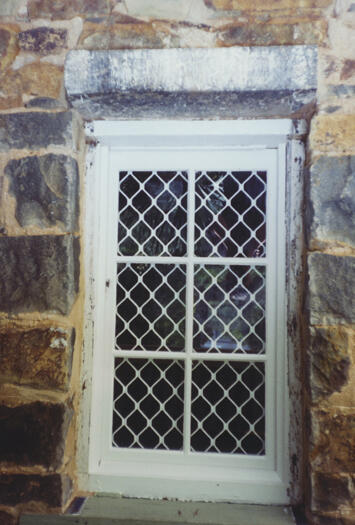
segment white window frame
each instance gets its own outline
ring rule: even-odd
[[[85,472],[79,478],[83,489],[119,493],[129,496],[164,497],[184,499],[283,504],[289,502],[288,489],[290,478],[288,441],[289,427],[289,409],[287,375],[285,250],[286,246],[285,207],[286,146],[295,124],[288,120],[254,121],[158,121],[120,122],[98,121],[87,125],[87,134],[99,141],[89,154],[87,178],[87,243],[87,307],[86,346],[90,350],[86,352],[83,377],[89,387],[88,395],[84,396],[84,413],[81,418],[81,441],[84,445],[80,461],[87,465],[79,469]],[[278,184],[275,212],[277,219],[277,246],[277,313],[278,333],[274,358],[268,361],[275,374],[274,388],[268,395],[274,398],[275,416],[272,424],[273,436],[266,457],[251,458],[239,456],[220,463],[218,459],[207,469],[200,460],[189,469],[182,464],[180,454],[172,454],[166,463],[166,452],[155,452],[152,461],[147,454],[141,454],[142,461],[132,463],[130,450],[125,449],[119,453],[111,450],[111,433],[104,439],[98,437],[103,424],[107,426],[108,411],[103,411],[108,392],[112,392],[112,378],[107,376],[109,368],[113,369],[111,356],[106,355],[107,363],[98,350],[104,348],[114,331],[112,314],[108,327],[106,306],[114,304],[115,287],[111,282],[116,270],[116,259],[106,257],[107,245],[116,246],[116,225],[108,220],[109,210],[115,208],[118,189],[117,156],[124,158],[124,152],[138,151],[137,164],[130,169],[142,169],[145,165],[142,159],[160,150],[174,152],[204,150],[215,149],[217,165],[209,169],[218,169],[218,150],[237,150],[250,158],[251,150],[268,152],[275,156],[274,174],[277,178]],[[90,427],[89,448],[84,435]],[[113,186],[107,183],[109,178],[116,181]],[[273,420],[272,411],[269,415],[269,421]],[[106,394],[101,385],[107,385]],[[91,404],[91,420],[88,412]],[[166,478],[160,477],[163,470]]]

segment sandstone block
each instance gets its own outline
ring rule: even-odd
[[[80,40],[80,47],[87,49],[127,49],[150,48],[160,48],[164,47],[164,39],[154,30],[150,24],[143,24],[139,23],[133,24],[123,23],[125,24],[115,24],[109,28],[99,24],[86,24]]]
[[[335,414],[325,410],[313,409],[310,414],[311,422],[310,457],[311,466],[314,471],[330,472],[334,474],[339,473],[351,473],[355,471],[355,413],[349,412]]]
[[[41,157],[33,156],[10,161],[5,168],[5,173],[10,180],[9,191],[16,197],[16,208],[15,215],[17,220],[22,227],[34,225],[44,228],[57,225],[63,231],[71,232],[77,229],[79,201],[78,190],[78,168],[77,163],[73,158],[63,155],[49,154]]]
[[[1,83],[0,102],[0,109],[7,109],[23,106],[23,95],[57,98],[61,97],[63,74],[63,68],[47,63],[36,62],[27,65],[18,70],[11,70],[6,72]]]
[[[352,489],[352,478],[348,475],[338,475],[330,473],[315,472],[312,477],[312,511],[336,511],[341,506],[352,508],[355,501],[355,493]]]
[[[23,506],[31,502],[42,503],[49,507],[54,508],[60,507],[67,501],[72,490],[72,482],[68,476],[57,474],[44,475],[6,474],[0,475],[0,503],[8,505],[15,505],[20,504]]]
[[[350,346],[350,338],[345,330],[340,327],[311,327],[311,343],[309,352],[310,370],[310,383],[312,396],[312,400],[315,401],[329,396],[335,392],[339,392],[349,379],[349,369],[351,366],[351,359],[349,354]]]
[[[317,152],[330,154],[328,153],[350,154],[355,152],[354,135],[355,137],[355,115],[347,114],[334,114],[322,115],[322,114],[313,118],[311,122],[310,143],[310,148]]]
[[[0,115],[0,151],[7,151],[12,148],[17,149],[25,148],[30,149],[46,148],[50,145],[66,146],[73,147],[74,143],[73,120],[73,116],[71,112],[48,113],[36,112],[20,113],[4,114]]]
[[[71,235],[59,236],[0,237],[0,265],[2,269],[0,277],[0,311],[16,314],[21,312],[36,311],[42,312],[47,311],[56,312],[66,315],[70,312],[78,290],[79,264],[79,240]]]
[[[1,27],[0,30],[0,74],[3,73],[14,60],[19,50],[17,39],[17,35],[15,31],[9,28]],[[1,5],[0,7],[0,17],[1,15]]]
[[[218,35],[218,41],[220,45],[224,45],[231,46],[235,45],[252,46],[285,45],[308,44],[316,44],[320,42],[325,33],[325,27],[323,23],[318,20],[313,22],[306,22],[298,24],[273,24],[269,23],[261,24],[249,24],[245,26],[232,26],[221,31]]]
[[[16,512],[10,512],[10,510],[1,510],[0,508],[0,523],[3,525],[17,525],[18,523],[18,516],[14,513]]]
[[[30,17],[35,18],[68,19],[69,19],[81,14],[91,16],[109,14],[109,4],[108,0],[59,0],[55,2],[52,0],[29,0],[28,7],[28,12]]]
[[[0,462],[24,466],[41,465],[47,468],[56,469],[61,466],[64,454],[66,437],[70,421],[72,417],[72,409],[62,403],[47,403],[39,401],[20,406],[10,407],[0,404]],[[6,504],[11,503],[0,499],[0,503]]]
[[[74,329],[52,327],[27,329],[6,325],[0,327],[0,381],[4,381],[22,385],[28,385],[38,388],[68,390],[70,380],[75,333]]]
[[[209,7],[219,10],[233,10],[242,11],[246,10],[267,11],[287,9],[323,8],[329,6],[332,2],[332,0],[278,0],[276,3],[275,0],[255,0],[253,3],[248,0],[204,0],[205,4]]]
[[[323,325],[330,324],[343,324],[355,322],[355,299],[354,295],[355,283],[355,257],[344,257],[315,252],[310,254],[308,258],[309,286],[309,298],[310,322],[314,325],[319,324]]]
[[[330,157],[322,156],[312,165],[310,172],[310,205],[309,222],[308,226],[310,242],[325,241],[340,241],[355,246],[355,203],[354,199],[355,191],[355,156]]]
[[[19,32],[19,46],[22,51],[26,51],[43,55],[52,54],[59,51],[64,48],[65,48],[67,39],[67,31],[63,29],[57,29],[45,27],[38,27],[30,30]]]

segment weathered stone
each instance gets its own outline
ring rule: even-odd
[[[344,515],[344,511],[341,512],[341,515],[339,515],[339,511],[335,511],[331,512],[326,513],[322,512],[312,513],[309,517],[311,525],[354,525],[354,520],[352,516],[348,516]]]
[[[80,43],[80,47],[87,49],[127,49],[150,48],[160,48],[164,47],[164,39],[152,28],[151,24],[126,24],[116,24],[107,28],[101,24],[87,24],[81,36]]]
[[[75,337],[75,330],[57,327],[52,327],[28,329],[22,329],[15,326],[0,326],[0,380],[23,385],[28,385],[38,388],[68,390],[71,372],[73,349]]]
[[[18,517],[17,513],[4,510],[0,510],[0,521],[1,525],[18,525]]]
[[[15,31],[9,27],[4,28],[0,27],[0,74],[4,71],[11,65],[15,58],[18,53],[19,49],[17,39],[17,35]],[[1,84],[1,76],[0,78],[0,86]]]
[[[20,77],[21,81],[22,93],[34,96],[43,96],[55,98],[59,98],[61,94],[63,73],[63,68],[47,63],[37,63],[39,62],[27,65],[18,70],[17,73]]]
[[[355,132],[355,115],[334,114],[328,115],[321,114],[313,118],[311,122],[310,144],[310,148],[317,152],[329,154],[329,152],[343,154],[347,154],[355,152],[355,144],[354,140]]]
[[[228,93],[219,92],[201,93],[167,93],[133,92],[114,94],[93,95],[87,98],[80,96],[71,97],[71,102],[84,118],[90,119],[103,117],[110,118],[130,119],[135,118],[155,119],[160,118],[249,118],[293,116],[297,112],[314,105],[316,96],[315,90],[289,91],[284,90],[280,91],[255,91]]]
[[[1,83],[0,100],[0,109],[8,109],[12,107],[18,107],[23,105],[22,96],[42,96],[54,98],[60,98],[62,89],[63,68],[47,63],[34,62],[15,71],[11,70],[6,72]]]
[[[325,241],[340,241],[355,246],[355,204],[354,200],[355,190],[355,156],[330,157],[322,156],[312,165],[310,172],[310,208],[308,229],[309,231],[310,242]]]
[[[31,149],[45,148],[51,145],[74,147],[73,124],[73,116],[71,112],[48,113],[36,112],[27,112],[21,113],[4,114],[0,115],[0,151],[7,151],[11,148],[18,149],[26,148]]]
[[[15,505],[20,504],[24,507],[29,503],[34,502],[42,503],[49,507],[54,508],[61,507],[67,501],[72,489],[72,482],[68,476],[57,474],[44,475],[6,474],[0,475],[0,503],[8,505]]]
[[[355,96],[355,86],[353,85],[348,85],[341,84],[337,85],[332,85],[328,86],[328,92],[330,96],[335,96],[339,98],[350,98]]]
[[[344,81],[354,76],[355,78],[355,60],[350,59],[346,59],[343,64],[343,65],[340,76],[340,80]]]
[[[271,0],[255,0],[251,3],[250,0],[204,0],[207,6],[219,10],[233,10],[240,11],[253,10],[268,11],[286,9],[294,9],[317,8],[328,7],[332,2],[332,0],[277,0],[279,1]]]
[[[13,16],[17,14],[20,8],[21,8],[26,4],[26,0],[1,0],[0,7],[0,16]]]
[[[109,14],[109,4],[108,0],[58,0],[54,3],[53,0],[29,0],[28,9],[29,16],[33,18],[69,19],[80,14],[91,15],[89,16]]]
[[[191,0],[125,0],[125,4],[129,15],[139,17],[146,17],[160,19],[178,19],[182,20],[186,18],[191,7]]]
[[[63,231],[72,232],[78,228],[78,210],[79,206],[78,187],[78,168],[77,163],[73,158],[62,155],[49,154],[41,157],[34,156],[13,160],[8,163],[5,169],[5,173],[10,181],[9,189],[16,199],[16,208],[15,215],[17,220],[22,227],[34,225],[44,228],[57,225]]]
[[[64,454],[66,436],[73,412],[71,408],[61,403],[45,403],[40,401],[16,407],[9,407],[4,404],[0,405],[0,462],[25,466],[34,465],[41,465],[47,468],[56,469],[61,466]],[[5,501],[0,499],[0,503],[9,503]]]
[[[315,92],[313,88],[316,59],[314,47],[300,46],[294,51],[290,48],[240,48],[198,49],[154,49],[114,51],[73,51],[69,53],[65,68],[65,83],[70,102],[86,118],[109,117],[127,118],[222,117],[231,118],[260,116],[283,116],[292,114],[314,101]],[[282,62],[282,72],[273,66],[278,60]],[[173,63],[177,74],[171,76],[171,63]],[[264,65],[260,75],[260,63]],[[305,81],[305,89],[300,88]]]
[[[312,469],[325,472],[340,473],[351,473],[355,471],[355,412],[345,413],[333,414],[325,410],[314,409],[311,413],[310,457]]]
[[[336,510],[341,506],[345,506],[351,508],[355,502],[355,493],[351,490],[352,480],[350,476],[346,475],[336,475],[329,473],[315,472],[312,478],[312,510],[317,511],[331,511]]]
[[[36,97],[28,101],[25,105],[25,107],[30,108],[52,109],[63,109],[64,103],[56,99],[54,99],[50,97]]]
[[[340,327],[317,327],[311,329],[311,343],[309,352],[310,368],[310,382],[313,402],[328,396],[335,392],[339,392],[349,378],[349,369],[351,365],[351,359],[348,351],[350,342],[347,332]]]
[[[316,74],[317,52],[314,46],[288,46],[282,47],[238,47],[211,49],[156,49],[97,51],[75,50],[68,53],[65,68],[65,86],[70,99],[76,96],[86,97],[91,95],[127,92],[190,92],[222,92],[226,97],[228,92],[251,91],[309,90],[316,87]],[[175,75],[171,74],[171,63],[174,63]],[[280,67],[274,67],[277,62]]]
[[[43,55],[50,54],[61,51],[61,49],[65,48],[67,39],[67,30],[63,29],[57,29],[45,27],[40,27],[28,30],[19,33],[19,45],[21,50],[36,53]]]
[[[311,44],[317,44],[324,36],[326,28],[323,22],[314,21],[300,24],[272,24],[268,23],[238,26],[232,26],[224,30],[219,33],[219,44],[228,46],[235,45],[259,46],[280,45]]]
[[[1,76],[0,83],[1,87],[0,92],[0,110],[4,110],[14,108],[18,108],[22,106],[22,85],[20,75],[10,70],[4,72]],[[0,140],[0,149],[1,147],[1,138]]]
[[[66,315],[70,312],[78,290],[79,264],[79,241],[71,235],[64,236],[0,237],[0,266],[2,270],[0,276],[0,311],[17,314],[17,313],[37,310],[42,312],[47,311],[58,312]]]
[[[308,259],[309,281],[309,296],[310,322],[314,325],[338,324],[355,323],[355,298],[354,294],[355,284],[355,257],[337,256],[321,253],[311,253]]]

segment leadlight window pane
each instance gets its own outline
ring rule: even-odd
[[[117,303],[116,326],[116,349],[125,350],[183,351],[185,346],[186,265],[160,264],[128,264],[118,263],[117,268],[117,282],[116,299]]]
[[[158,256],[186,256],[187,208],[187,171],[146,171],[142,172],[132,171],[120,171],[119,176],[119,183],[118,238],[118,254],[125,256],[141,255]]]
[[[222,352],[226,353],[239,352],[256,354],[265,352],[265,289],[266,269],[262,266],[249,266],[195,265],[194,295],[194,330],[193,349],[198,352]]]
[[[219,172],[200,171],[196,173],[195,218],[195,252],[196,256],[251,257],[265,257],[266,229],[266,172],[258,171],[223,171]]]

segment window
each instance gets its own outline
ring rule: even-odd
[[[96,122],[92,132],[101,141],[96,151],[89,204],[93,230],[95,294],[94,347],[89,470],[90,488],[136,496],[271,503],[287,503],[287,392],[285,375],[285,152],[287,121],[221,122]]]

